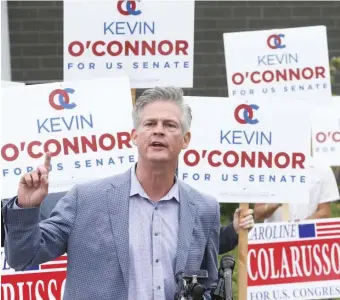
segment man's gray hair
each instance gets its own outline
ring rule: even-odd
[[[158,101],[170,101],[177,105],[182,111],[181,125],[183,133],[186,134],[190,129],[192,118],[191,108],[186,104],[184,102],[183,95],[183,91],[181,88],[173,87],[157,87],[145,90],[142,94],[136,101],[133,111],[132,115],[134,128],[137,129],[139,126],[141,121],[140,117],[141,113],[146,105],[153,102]]]

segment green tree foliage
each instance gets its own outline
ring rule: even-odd
[[[340,70],[340,57],[333,57],[330,62],[330,67],[331,81],[332,85],[334,85],[336,81],[337,77],[338,74],[339,76]]]

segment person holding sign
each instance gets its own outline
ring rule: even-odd
[[[202,194],[176,178],[175,173],[181,150],[187,148],[190,141],[191,110],[183,101],[182,89],[167,87],[146,90],[137,100],[133,112],[134,129],[132,133],[132,141],[138,147],[139,158],[134,167],[122,174],[74,186],[56,205],[49,218],[39,222],[40,207],[49,190],[49,170],[52,156],[47,152],[44,164],[21,177],[17,195],[2,208],[6,233],[5,252],[9,266],[18,270],[22,270],[54,259],[67,252],[68,256],[67,277],[64,294],[64,300],[79,299],[116,299],[125,300],[144,299],[160,299],[173,300],[176,289],[176,276],[185,271],[208,270],[208,277],[201,280],[207,289],[204,295],[205,299],[210,299],[210,288],[218,279],[218,258],[220,223],[220,206],[215,198]]]
[[[310,186],[309,193],[310,195],[308,203],[299,203],[298,199],[296,199],[296,203],[289,203],[289,215],[290,213],[289,221],[296,221],[308,219],[316,219],[331,218],[331,210],[330,203],[333,201],[337,201],[340,197],[339,192],[334,174],[332,170],[329,166],[322,165],[319,163],[312,163],[309,167],[309,174]],[[282,210],[282,203],[278,204],[255,204],[254,209],[254,216],[256,220],[267,222],[279,222],[283,221]]]
[[[238,234],[241,229],[246,230],[250,230],[254,227],[254,223],[253,210],[249,209],[245,212],[243,218],[241,218],[241,208],[236,208],[234,215],[233,222],[227,226],[221,226],[220,233],[219,255],[234,250],[238,244]]]

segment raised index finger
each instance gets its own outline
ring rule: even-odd
[[[44,166],[45,166],[48,171],[50,169],[51,159],[51,152],[47,152],[45,156]]]

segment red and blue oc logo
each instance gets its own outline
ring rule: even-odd
[[[254,110],[258,110],[259,108],[259,106],[255,104],[252,104],[248,105],[246,104],[242,104],[237,106],[234,112],[234,116],[236,121],[241,124],[249,124],[253,125],[258,123],[259,122],[257,119],[253,119],[254,115]],[[240,111],[243,111],[242,117],[240,117]]]
[[[117,3],[117,8],[119,13],[125,16],[127,16],[131,15],[136,16],[141,14],[141,11],[137,9],[137,7],[136,0],[119,0]]]
[[[286,45],[284,45],[282,39],[286,36],[283,34],[272,34],[274,35],[270,35],[267,39],[267,44],[270,49],[282,49],[286,47]]]
[[[74,94],[75,90],[71,88],[66,88],[64,89],[57,89],[52,91],[49,96],[49,103],[51,107],[57,110],[70,109],[72,109],[76,107],[76,103],[70,103],[69,93],[70,94]],[[57,101],[55,101],[55,96],[58,96]]]

